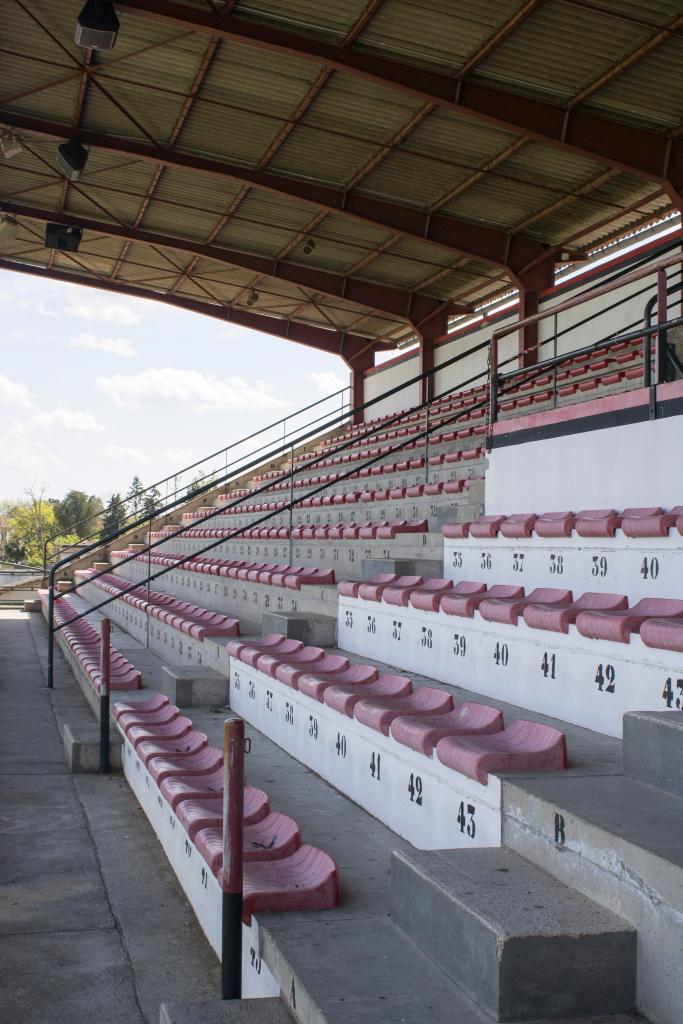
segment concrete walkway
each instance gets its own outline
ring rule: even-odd
[[[215,998],[219,991],[218,963],[202,935],[159,846],[125,783],[119,777],[72,776],[67,772],[58,724],[62,717],[90,715],[70,673],[58,654],[54,692],[44,688],[45,629],[41,616],[3,609],[0,613],[0,779],[0,1019],[17,1024],[140,1024],[158,1021],[161,1001]]]

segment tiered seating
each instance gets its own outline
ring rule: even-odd
[[[97,694],[102,680],[101,669],[101,640],[99,632],[83,618],[71,624],[63,627],[57,634],[61,639],[71,657],[71,664],[83,673]],[[141,676],[132,663],[111,647],[110,664],[110,689],[115,690],[138,689],[141,685]],[[54,601],[54,620],[56,627],[66,622],[78,614],[78,609],[64,595]],[[41,600],[45,607],[47,603],[47,592],[41,592]]]
[[[273,633],[259,641],[230,640],[227,645],[231,660],[231,706],[280,745],[422,849],[472,844],[498,845],[500,841],[500,785],[490,786],[486,772],[560,770],[567,766],[564,734],[544,724],[519,721],[506,730],[499,710],[471,702],[455,705],[449,690],[427,686],[415,687],[407,677],[379,673],[373,664],[349,665],[348,660]],[[460,803],[466,809],[459,823],[447,810]],[[474,828],[461,827],[467,813],[477,817]]]
[[[205,734],[194,730],[191,722],[158,693],[139,705],[128,702],[113,704],[113,714],[125,743],[124,772],[158,836],[213,946],[220,954],[220,899],[215,898],[222,884],[223,831],[222,752],[209,746]],[[266,793],[246,786],[244,801],[244,921],[249,924],[253,913],[334,908],[340,902],[336,863],[322,850],[302,843],[297,823],[286,815],[271,811]]]
[[[676,592],[683,569],[683,505],[666,510],[660,507],[628,508],[619,512],[612,508],[562,512],[485,515],[473,521],[447,524],[443,527],[445,573],[454,580],[479,578],[497,583],[514,579],[528,586],[561,585],[577,592],[599,588],[626,594],[631,598],[667,596]]]
[[[667,679],[683,670],[683,600],[649,597],[630,605],[626,595],[591,590],[575,598],[571,589],[536,587],[528,593],[518,584],[496,584],[490,587],[482,580],[423,580],[419,577],[396,577],[385,574],[363,584],[345,580],[339,584],[338,643],[346,650],[418,671],[427,670],[431,676],[482,693],[508,699],[522,706],[618,736],[624,712],[641,708],[656,710],[671,707]],[[493,530],[493,522],[478,522],[475,530]]]

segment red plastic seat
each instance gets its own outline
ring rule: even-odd
[[[281,636],[278,644],[270,644],[264,649],[256,645],[243,648],[240,653],[240,660],[244,663],[252,667],[256,667],[259,659],[267,654],[275,658],[280,659],[289,658],[300,652],[304,646],[302,642],[294,639],[286,638]]]
[[[562,606],[543,604],[533,604],[526,606],[523,610],[523,617],[526,624],[533,628],[565,633],[569,633],[569,625],[575,622],[579,613],[586,610],[613,611],[623,610],[629,606],[627,596],[608,593],[587,592],[575,601],[568,605]]]
[[[444,579],[428,579],[423,585],[411,591],[408,596],[408,603],[414,608],[427,611],[438,611],[442,596],[453,591],[453,581]]]
[[[277,812],[272,812],[255,824],[244,824],[243,837],[243,857],[245,862],[278,860],[291,855],[301,846],[301,837],[298,825],[291,817]],[[223,862],[223,830],[222,822],[218,825],[212,825],[196,830],[194,834],[195,845],[215,876],[221,870]],[[183,807],[181,803],[178,818]]]
[[[176,775],[185,775],[208,776],[222,764],[222,755],[214,748],[205,746],[196,753],[181,754],[177,753],[168,753],[152,755],[148,758],[147,767],[150,773],[159,786],[165,778]]]
[[[505,729],[500,732],[484,736],[448,737],[439,741],[436,746],[436,756],[443,764],[485,785],[488,781],[488,773],[530,772],[563,770],[567,767],[567,757],[565,735],[560,731],[540,723],[523,720],[515,720]]]
[[[421,687],[407,695],[382,698],[367,697],[358,702],[354,709],[354,716],[359,722],[388,736],[391,723],[394,719],[406,715],[414,716],[425,715],[434,716],[453,710],[453,700],[451,695],[443,690],[431,687]]]
[[[469,524],[469,535],[476,538],[491,538],[496,537],[506,517],[501,515],[484,515]]]
[[[631,633],[638,633],[642,624],[649,618],[683,618],[683,601],[663,598],[644,598],[631,608],[621,611],[585,611],[580,613],[576,620],[577,629],[584,636],[591,638],[609,640],[614,642],[629,643]]]
[[[393,720],[390,727],[391,734],[395,740],[424,754],[430,758],[439,739],[454,735],[475,735],[499,732],[503,727],[503,715],[500,710],[485,705],[469,702],[454,705],[452,710],[436,715],[413,716],[413,715],[401,716]]]
[[[470,522],[463,522],[459,523],[447,523],[442,526],[442,536],[447,539],[465,539],[469,534]],[[457,481],[458,484],[462,483],[464,486],[464,481]],[[443,489],[446,490],[446,485]]]
[[[303,845],[289,856],[280,860],[245,863],[243,877],[243,920],[249,924],[252,913],[264,913],[297,910],[314,910],[331,909],[339,905],[340,899],[337,871],[334,861],[323,850],[307,845]]]
[[[315,661],[315,675],[320,676],[331,676],[336,677],[349,668],[349,662],[346,656],[331,654]],[[299,680],[307,671],[307,664],[288,662],[278,664],[275,670],[275,677],[284,684],[294,689],[298,689]]]
[[[122,712],[118,719],[119,724],[124,733],[128,734],[129,729],[134,726],[141,725],[157,726],[166,724],[172,721],[178,717],[180,713],[178,707],[167,702],[166,704],[158,708],[155,712],[139,713],[134,710]]]
[[[551,512],[544,513],[537,518],[534,526],[534,530],[537,536],[542,537],[553,538],[570,537],[575,527],[576,521],[576,514],[572,512]]]
[[[402,676],[390,674],[381,674],[371,682],[353,685],[342,685],[334,684],[324,690],[323,697],[323,703],[349,717],[353,717],[355,705],[361,700],[367,698],[401,697],[412,693],[412,684],[409,678]]]
[[[118,701],[113,704],[112,709],[112,714],[118,722],[121,715],[127,712],[134,712],[141,717],[153,714],[170,703],[166,695],[160,693],[156,693],[147,699],[137,702],[130,702]]]
[[[384,588],[382,594],[382,602],[398,606],[408,607],[410,593],[414,590],[423,585],[425,582],[421,576],[402,576],[394,583]]]
[[[376,535],[377,539],[393,539],[398,535],[403,534],[426,533],[428,530],[428,522],[425,518],[420,520],[404,521],[396,521],[381,525],[377,528]]]
[[[500,533],[507,538],[522,538],[531,537],[537,517],[535,513],[525,513],[523,514],[515,514],[507,517],[500,525]]]
[[[358,663],[339,673],[335,673],[332,677],[320,677],[314,673],[306,673],[298,677],[298,690],[322,703],[325,690],[332,686],[361,686],[372,682],[377,679],[379,672],[374,666]]]
[[[518,598],[524,596],[524,587],[497,584],[487,590],[486,584],[467,581],[461,581],[449,593],[444,595],[441,600],[439,610],[449,615],[472,618],[475,611],[485,598]]]
[[[230,640],[227,642],[226,647],[229,655],[233,657],[240,658],[242,650],[247,648],[258,649],[263,652],[277,646],[286,638],[281,634],[275,633],[271,633],[259,640],[250,639]]]
[[[209,796],[197,797],[179,794],[173,807],[190,839],[194,840],[195,835],[203,828],[222,828],[223,818],[223,795],[221,790]],[[243,819],[245,826],[261,821],[270,813],[268,799],[264,791],[247,786],[244,790],[244,815]],[[170,786],[178,781],[178,778],[165,780],[165,785]]]
[[[184,716],[178,716],[169,723],[156,726],[152,725],[145,725],[131,726],[127,732],[127,738],[136,749],[139,743],[146,739],[169,740],[178,739],[190,732],[192,728],[192,722]]]
[[[149,739],[141,741],[136,748],[137,755],[147,766],[151,758],[156,756],[185,757],[199,753],[207,746],[208,739],[205,733],[194,729],[178,739],[165,740]]]
[[[669,529],[674,526],[679,516],[683,515],[683,506],[675,506],[667,513],[659,507],[655,508],[629,509],[624,514],[621,525],[622,532],[627,536],[634,538],[643,537],[664,537],[668,536]]]
[[[640,636],[644,644],[649,647],[679,652],[683,652],[683,619],[669,619],[651,618],[642,623],[640,631]]]
[[[613,537],[622,520],[622,516],[613,509],[601,509],[580,511],[577,515],[575,527],[578,536],[589,538],[606,537]]]
[[[299,666],[306,666],[316,662],[320,662],[326,656],[324,651],[321,647],[306,646],[296,652],[289,654],[268,653],[259,655],[255,663],[255,668],[275,679],[277,667],[284,664]]]
[[[387,586],[397,583],[402,578],[397,574],[390,574],[377,574],[372,580],[365,582],[359,582],[355,596],[364,600],[375,601],[380,601],[383,593]]]
[[[566,606],[572,603],[572,594],[570,590],[550,588],[536,588],[527,596],[522,596],[515,598],[494,598],[487,594],[485,599],[479,605],[479,614],[488,621],[516,625],[519,617],[528,604],[540,604],[560,606]]]

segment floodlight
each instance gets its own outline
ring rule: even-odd
[[[259,295],[257,291],[252,289],[249,294],[246,300],[246,305],[251,306],[255,305],[259,300]]]
[[[306,241],[303,247],[303,253],[308,256],[312,254],[315,248],[315,243],[314,239],[309,237]]]
[[[16,238],[17,230],[17,221],[13,216],[6,214],[0,214],[0,238],[8,240],[13,240]]]
[[[74,38],[77,45],[86,48],[108,50],[114,48],[119,28],[119,21],[111,0],[87,0],[77,19]]]
[[[20,154],[23,150],[23,144],[19,135],[11,131],[5,130],[0,132],[0,145],[4,158],[8,160]]]
[[[82,228],[67,226],[54,223],[47,223],[45,233],[45,245],[47,248],[70,252],[77,252],[79,248],[83,232]]]
[[[57,164],[60,171],[71,181],[77,181],[80,177],[87,162],[88,156],[88,150],[77,140],[72,140],[59,146],[57,153]]]

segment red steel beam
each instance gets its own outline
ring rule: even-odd
[[[0,259],[0,269],[64,282],[164,303],[183,310],[204,315],[340,356],[347,362],[369,342],[367,338],[326,329],[311,325],[217,305],[170,294],[140,288],[125,282],[94,278],[78,274]],[[370,341],[373,347],[384,350],[394,347],[385,343]]]
[[[152,245],[233,266],[310,289],[404,319],[417,321],[434,314],[441,306],[441,300],[419,293],[409,293],[393,287],[280,260],[275,260],[147,230],[140,228],[122,226],[81,216],[12,203],[2,202],[3,210],[16,216],[46,222],[56,219],[61,223],[110,237],[119,238],[129,244],[140,243]]]
[[[518,268],[534,259],[542,258],[547,247],[534,239],[458,219],[444,214],[430,214],[391,202],[348,193],[331,187],[281,176],[265,171],[252,170],[211,158],[81,129],[79,135],[81,142],[107,152],[117,153],[162,165],[214,176],[227,177],[272,193],[295,199],[332,213],[339,213],[374,226],[381,226],[502,268],[514,278]],[[0,111],[0,123],[12,128],[54,138],[64,138],[69,129],[65,125],[9,111]]]
[[[313,61],[323,66],[354,75],[388,88],[397,89],[420,99],[511,131],[519,132],[568,151],[602,161],[611,166],[662,183],[673,184],[675,191],[683,185],[683,143],[674,142],[669,153],[669,141],[666,137],[644,129],[617,123],[584,110],[569,111],[546,101],[513,93],[432,70],[404,64],[395,59],[339,46],[234,15],[218,18],[205,11],[165,0],[128,0],[122,11],[176,27],[220,36],[246,45]]]

